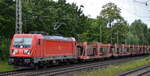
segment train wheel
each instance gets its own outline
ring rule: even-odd
[[[78,60],[76,59],[71,62],[75,64],[78,63]]]
[[[42,68],[47,69],[48,68],[48,64],[46,64],[42,66],[44,67]]]
[[[38,64],[34,64],[34,69],[37,70],[40,68]]]

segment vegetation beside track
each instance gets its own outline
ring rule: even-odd
[[[98,70],[93,70],[89,72],[83,72],[76,74],[72,75],[75,76],[113,76],[122,72],[123,72],[133,69],[146,65],[150,64],[150,57],[146,57],[146,58],[138,60],[132,61],[119,65],[111,65],[105,68]]]
[[[15,69],[13,66],[9,65],[8,64],[6,61],[4,62],[0,62],[0,72],[10,71]]]

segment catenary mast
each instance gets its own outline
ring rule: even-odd
[[[23,0],[15,0],[16,2],[16,26],[15,33],[17,34],[21,34],[22,32],[22,2],[21,1]]]

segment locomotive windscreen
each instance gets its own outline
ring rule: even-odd
[[[16,48],[30,48],[32,44],[32,38],[30,37],[17,37],[13,39],[15,40],[14,41],[13,46]]]
[[[44,39],[47,40],[55,40],[68,41],[75,41],[75,38],[69,37],[56,36],[44,36]]]

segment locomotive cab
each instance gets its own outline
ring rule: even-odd
[[[40,55],[35,53],[37,52],[35,51],[40,51],[41,45],[40,47],[41,40],[43,36],[40,34],[15,34],[12,40],[10,48],[10,55],[9,62],[10,64],[14,64],[19,65],[17,64],[25,65],[20,63],[24,63],[29,64],[34,63],[30,61],[33,61],[33,57],[36,57]],[[37,45],[38,43],[38,47]]]
[[[11,51],[10,55],[11,54],[17,56],[17,53],[19,55],[20,54],[27,55],[31,55],[32,39],[32,37],[15,37],[12,45],[13,45]]]

